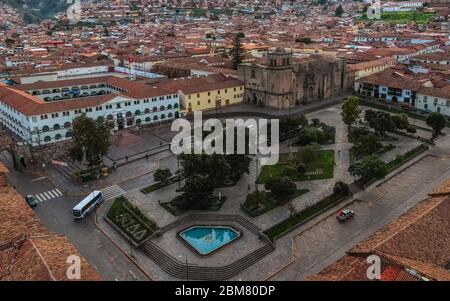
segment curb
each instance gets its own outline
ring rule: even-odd
[[[151,281],[153,281],[153,280],[147,272],[132,258],[130,256],[123,248],[108,235],[98,224],[97,212],[96,210],[94,217],[94,222],[97,228],[114,244],[130,261],[134,263],[139,270]]]

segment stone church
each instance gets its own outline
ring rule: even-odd
[[[267,55],[265,64],[239,64],[238,69],[239,79],[244,82],[245,88],[244,101],[248,103],[257,104],[279,109],[287,109],[292,108],[301,103],[325,99],[332,96],[343,94],[348,88],[347,82],[346,65],[345,60],[331,57],[314,54],[307,57],[293,59],[292,53],[282,48],[276,48],[269,51]]]

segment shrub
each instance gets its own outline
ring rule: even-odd
[[[410,133],[416,133],[417,131],[415,127],[411,126],[410,125],[407,129],[407,132]]]
[[[284,177],[278,182],[276,182],[271,185],[271,191],[273,194],[277,199],[282,201],[287,200],[293,195],[294,195],[297,189],[295,183],[288,177]]]
[[[347,183],[341,181],[337,181],[339,182],[336,182],[333,189],[333,193],[336,195],[340,195],[343,196],[349,194],[350,191],[349,186]]]
[[[302,175],[306,173],[307,169],[305,164],[303,163],[298,163],[296,167],[297,172]]]

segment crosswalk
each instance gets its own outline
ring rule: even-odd
[[[118,185],[114,185],[101,190],[103,191],[102,192],[104,200],[107,200],[121,196],[127,192],[119,186]]]
[[[44,192],[40,193],[35,195],[35,197],[39,202],[43,202],[49,200],[59,197],[63,196],[63,193],[58,189],[54,189]]]

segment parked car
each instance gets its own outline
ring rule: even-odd
[[[30,207],[34,207],[38,205],[38,202],[35,197],[31,195],[27,195],[25,198],[26,201]]]
[[[355,212],[353,210],[349,209],[346,208],[341,210],[337,213],[336,218],[337,218],[339,222],[344,222],[351,218],[355,215]]]

